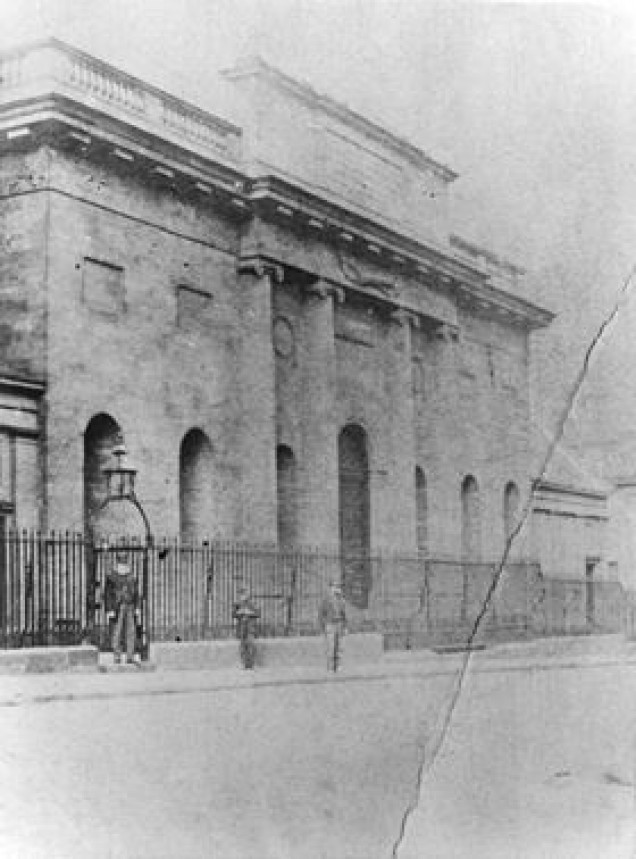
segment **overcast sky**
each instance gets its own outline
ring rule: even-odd
[[[211,109],[217,105],[216,69],[229,66],[240,54],[255,53],[404,135],[461,174],[455,186],[457,229],[527,267],[526,294],[561,313],[550,340],[538,338],[537,372],[570,378],[583,349],[636,259],[636,17],[628,5],[427,3],[422,0],[39,0],[0,0],[2,41],[9,42],[51,32],[135,74]]]

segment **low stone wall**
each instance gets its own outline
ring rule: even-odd
[[[95,646],[82,645],[65,647],[44,647],[0,650],[0,674],[45,673],[72,671],[98,671],[98,650]]]
[[[220,669],[235,668],[239,660],[237,639],[190,642],[151,643],[150,659],[160,669]],[[311,667],[320,668],[325,666],[324,640],[321,636],[257,639],[257,667]],[[381,634],[369,633],[347,635],[344,640],[343,661],[344,666],[377,662],[383,657],[383,638]]]

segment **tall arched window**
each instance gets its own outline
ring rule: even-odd
[[[419,551],[425,551],[428,546],[428,501],[426,477],[424,472],[418,465],[415,470],[416,513],[417,539],[417,546]]]
[[[469,475],[463,481],[461,489],[462,521],[461,525],[462,529],[461,539],[462,547],[462,560],[471,563],[478,563],[481,559],[481,507],[479,490],[477,482],[473,476]]]
[[[504,539],[507,541],[514,531],[517,524],[519,504],[519,490],[515,482],[509,481],[504,489],[503,508],[504,534]]]
[[[370,586],[370,495],[367,438],[365,430],[360,425],[350,424],[343,428],[338,440],[339,490],[339,520],[341,553],[343,565],[343,580],[345,595],[355,606],[362,608],[367,608]]]
[[[288,446],[278,445],[276,453],[277,475],[277,526],[278,542],[280,546],[293,546],[297,541],[297,501],[296,464],[293,452]]]
[[[213,450],[209,439],[205,433],[199,429],[195,428],[187,432],[182,441],[180,450],[179,477],[180,523],[181,539],[188,541],[204,538],[211,535],[214,525],[213,490]]]
[[[84,494],[84,522],[85,534],[89,540],[93,540],[99,533],[100,512],[107,495],[107,485],[103,470],[111,461],[112,451],[122,436],[121,429],[115,420],[109,415],[105,413],[100,413],[92,417],[87,426],[84,435],[84,457],[83,472]]]

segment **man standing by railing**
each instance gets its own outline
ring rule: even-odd
[[[319,626],[325,637],[325,644],[328,670],[337,671],[341,660],[342,644],[342,638],[346,631],[346,614],[345,603],[339,582],[333,581],[330,584],[330,590],[321,603],[319,611]]]
[[[238,593],[238,599],[233,608],[233,618],[237,626],[237,634],[240,644],[240,654],[241,662],[244,668],[250,670],[254,668],[256,656],[256,646],[255,642],[256,632],[256,623],[261,614],[252,601],[249,590],[246,586],[240,586]]]
[[[138,584],[129,562],[128,553],[124,551],[117,551],[114,568],[107,577],[105,598],[107,617],[116,618],[113,632],[112,641],[115,663],[119,664],[121,660],[121,645],[122,633],[125,633],[126,663],[134,664],[136,621],[138,598]]]

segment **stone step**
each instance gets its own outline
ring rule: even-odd
[[[97,671],[99,655],[97,647],[89,645],[78,645],[65,647],[60,646],[40,647],[0,650],[0,674],[16,674],[90,671]]]

